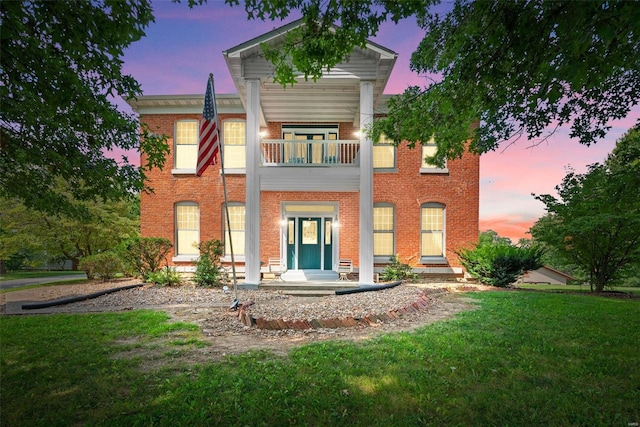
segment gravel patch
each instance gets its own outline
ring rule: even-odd
[[[356,318],[383,313],[411,305],[422,295],[427,294],[428,303],[426,307],[415,312],[367,326],[328,328],[269,330],[246,326],[238,316],[238,311],[228,310],[235,297],[233,292],[224,292],[218,288],[207,289],[193,286],[161,287],[150,285],[124,290],[83,301],[43,309],[22,310],[22,303],[53,300],[71,296],[85,295],[107,289],[139,283],[135,281],[118,281],[120,282],[61,285],[0,294],[0,314],[25,315],[62,313],[80,313],[150,309],[166,311],[173,320],[198,324],[204,337],[212,344],[192,355],[194,363],[211,360],[219,360],[228,354],[237,354],[252,350],[267,350],[284,355],[293,347],[305,343],[330,340],[344,340],[357,341],[374,337],[382,333],[411,330],[441,320],[449,318],[462,311],[473,309],[477,306],[467,298],[460,298],[457,293],[448,291],[460,285],[453,283],[434,283],[404,284],[388,289],[343,295],[333,295],[315,298],[290,296],[278,291],[250,290],[237,290],[238,299],[242,304],[249,305],[248,310],[254,318],[301,320],[343,318],[352,317]]]

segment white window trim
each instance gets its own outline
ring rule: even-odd
[[[446,205],[441,203],[433,202],[425,203],[420,205],[420,216],[421,220],[420,227],[420,264],[448,264],[448,261],[446,257],[446,226],[447,220],[446,209]],[[422,236],[423,232],[422,227],[422,208],[441,208],[443,211],[442,238],[442,256],[422,256]]]
[[[396,219],[397,212],[395,204],[384,202],[380,202],[378,203],[374,203],[373,207],[391,207],[393,210],[393,226],[392,230],[393,238],[393,253],[390,255],[374,255],[374,263],[390,263],[390,258],[396,254],[396,250],[397,224],[397,217]],[[376,233],[374,229],[374,237]],[[388,231],[383,233],[388,234]]]
[[[225,254],[226,248],[227,222],[226,218],[227,210],[224,203],[222,205],[222,247],[223,253],[221,257],[221,262],[231,262],[231,254]],[[243,231],[246,241],[246,204],[241,202],[229,202],[228,205],[229,207],[236,206],[241,206],[245,208],[245,223]],[[245,253],[239,255],[235,253],[234,249],[234,262],[245,262]]]
[[[422,166],[424,161],[425,156],[424,149],[426,147],[432,147],[436,145],[435,143],[428,143],[426,144],[422,144],[420,148],[421,158],[421,166],[419,172],[422,174],[448,174],[449,170],[445,160],[445,167],[441,168],[437,167],[428,167],[426,168]]]
[[[221,148],[220,156],[224,156],[225,144],[226,139],[224,133],[225,123],[235,123],[240,122],[245,123],[245,141],[244,145],[245,149],[245,168],[232,168],[224,167],[224,175],[246,175],[246,164],[247,160],[246,155],[247,150],[246,127],[246,119],[234,118],[229,119],[225,119],[221,124],[220,135],[222,143],[220,148]],[[222,170],[220,170],[220,174],[222,174]],[[240,146],[239,144],[234,146]],[[260,144],[260,140],[258,143]]]
[[[174,254],[171,261],[180,262],[191,262],[199,260],[199,254],[185,254],[181,255],[177,253],[179,245],[178,236],[179,229],[177,223],[178,219],[177,212],[179,206],[196,206],[198,209],[198,245],[200,242],[200,207],[199,203],[191,201],[182,201],[174,203]]]
[[[195,119],[184,119],[180,120],[176,120],[174,123],[173,150],[173,167],[170,172],[174,175],[196,175],[196,165],[194,165],[194,168],[175,168],[177,157],[177,138],[177,133],[178,123],[183,122],[194,122],[197,124],[196,129],[196,146],[200,145],[199,144],[199,121]],[[195,160],[197,163],[197,156]]]

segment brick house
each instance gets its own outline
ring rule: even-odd
[[[202,115],[204,94],[143,96],[129,103],[153,131],[169,135],[170,152],[164,170],[153,170],[149,175],[154,193],[141,195],[141,236],[166,237],[175,244],[171,263],[182,271],[193,270],[198,254],[196,243],[214,239],[225,241],[225,262],[229,262],[229,234],[233,239],[235,259],[248,287],[260,283],[262,266],[270,258],[280,258],[287,269],[282,280],[336,279],[339,259],[351,259],[361,284],[369,284],[394,254],[411,261],[415,271],[427,274],[463,274],[455,250],[477,242],[479,207],[479,157],[467,153],[460,159],[448,161],[445,169],[434,168],[422,159],[436,148],[432,140],[413,150],[401,143],[397,148],[384,141],[375,144],[360,130],[385,111],[389,95],[382,94],[398,54],[372,42],[364,49],[356,48],[348,60],[333,69],[316,82],[301,81],[285,89],[272,81],[273,67],[262,58],[260,43],[277,43],[287,31],[301,23],[297,21],[224,51],[224,56],[238,94],[216,94],[229,204],[230,234],[226,224],[220,164],[210,166],[201,177],[195,175],[198,140],[198,123]]]

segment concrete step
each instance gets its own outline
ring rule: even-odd
[[[328,281],[326,282],[334,281],[338,279],[338,274],[336,271],[328,270],[289,270],[281,275],[281,279],[286,282],[294,282],[317,281]]]
[[[330,295],[334,295],[337,290],[341,290],[357,288],[359,286],[357,282],[297,282],[297,283],[278,281],[272,281],[274,282],[262,283],[258,286],[258,289],[265,290],[278,290],[285,294],[294,296],[305,297],[320,297]]]

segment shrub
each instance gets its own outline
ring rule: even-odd
[[[148,272],[145,277],[145,282],[150,283],[156,284],[164,286],[170,286],[179,285],[181,282],[181,277],[179,273],[173,268],[167,266],[161,270],[152,272]]]
[[[136,237],[127,240],[118,247],[118,252],[123,261],[127,272],[142,276],[146,280],[149,273],[156,272],[160,270],[162,266],[167,264],[166,257],[173,246],[169,240],[165,238],[151,237],[144,238],[140,237]]]
[[[118,255],[112,251],[108,251],[97,254],[88,256],[80,260],[79,268],[85,271],[88,279],[100,278],[104,281],[114,278],[116,274],[122,271],[122,263]]]
[[[198,246],[200,253],[199,259],[196,264],[196,271],[193,279],[196,284],[202,286],[211,286],[221,284],[222,275],[223,273],[220,259],[223,253],[223,244],[218,240],[213,240],[209,241],[201,242]]]
[[[417,274],[412,271],[412,267],[410,264],[401,262],[396,254],[395,256],[390,257],[390,263],[385,267],[380,276],[380,280],[385,281],[412,280],[417,279]]]
[[[471,276],[477,279],[482,283],[499,287],[508,287],[516,281],[524,272],[542,267],[541,259],[544,252],[542,248],[537,246],[527,247],[519,247],[500,243],[498,244],[480,244],[474,250],[462,249],[458,254],[461,258],[461,262]]]

